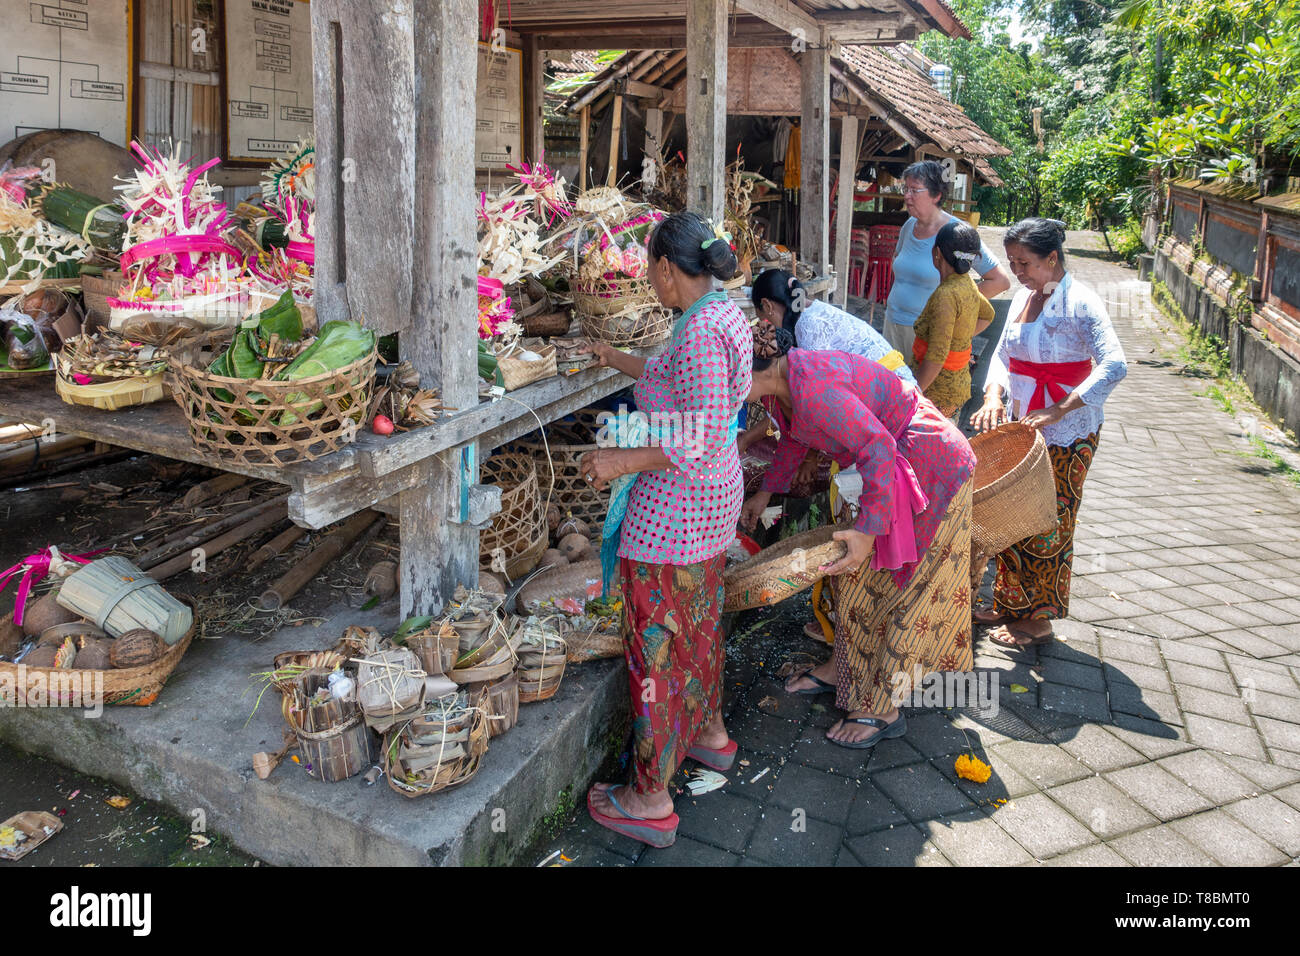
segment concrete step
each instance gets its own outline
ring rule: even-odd
[[[106,708],[98,718],[69,710],[0,709],[0,740],[163,802],[184,816],[198,819],[245,851],[275,865],[442,865],[507,864],[515,862],[576,804],[608,755],[625,745],[628,700],[625,667],[621,659],[570,665],[559,693],[547,702],[521,705],[518,725],[492,741],[477,776],[459,788],[411,800],[389,789],[386,779],[368,788],[359,776],[331,785],[309,777],[301,765],[285,762],[264,782],[252,772],[252,753],[278,750],[284,728],[278,692],[268,690],[251,720],[259,687],[250,682],[251,673],[267,670],[280,651],[329,648],[351,624],[371,625],[388,634],[397,626],[396,615],[346,610],[330,616],[323,625],[285,628],[258,644],[237,637],[196,641],[153,706]]]

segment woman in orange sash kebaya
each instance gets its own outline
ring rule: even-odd
[[[984,404],[972,417],[973,427],[982,431],[1016,418],[1040,430],[1047,443],[1056,479],[1058,522],[1054,531],[1022,540],[998,556],[993,608],[974,612],[977,622],[1000,625],[988,635],[995,643],[1016,649],[1052,640],[1052,620],[1068,615],[1073,536],[1084,480],[1095,453],[1103,421],[1102,404],[1127,371],[1125,355],[1099,294],[1066,271],[1063,250],[1065,227],[1060,221],[1032,218],[1017,223],[1007,231],[1004,242],[1012,272],[1024,287],[1014,298],[988,374]]]
[[[923,392],[946,417],[953,418],[971,396],[970,362],[973,338],[989,326],[995,315],[992,305],[976,286],[970,272],[980,253],[981,245],[978,230],[956,219],[942,226],[936,235],[931,257],[940,276],[940,282],[916,320],[911,367]]]

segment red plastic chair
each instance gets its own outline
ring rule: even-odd
[[[899,226],[877,225],[870,228],[868,256],[868,266],[870,290],[866,298],[881,303],[887,299],[893,283],[892,261],[900,230]]]

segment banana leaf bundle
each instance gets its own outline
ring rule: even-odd
[[[84,238],[96,249],[117,254],[121,252],[126,231],[125,210],[121,205],[104,201],[66,186],[56,184],[46,188],[40,200],[41,210],[47,220]]]
[[[357,323],[339,320],[324,323],[314,340],[304,340],[302,318],[290,292],[286,291],[273,306],[241,325],[230,345],[209,367],[210,372],[224,377],[282,382],[290,382],[336,371],[365,357],[375,349],[376,334]],[[282,413],[276,421],[281,426],[291,425],[323,408],[322,401],[309,402],[306,393],[291,392],[284,398],[287,403],[305,402],[305,407]],[[234,394],[224,389],[214,389],[214,396],[226,402],[234,401]],[[261,392],[250,392],[248,397],[255,402],[267,400]],[[249,412],[249,421],[257,418]]]
[[[45,336],[35,320],[29,316],[15,310],[5,309],[0,311],[0,332],[3,336],[3,350],[0,354],[0,365],[12,370],[27,371],[43,369],[50,364],[50,355]]]

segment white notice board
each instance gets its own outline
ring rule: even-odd
[[[128,124],[128,26],[131,8],[128,0],[0,0],[0,22],[4,29],[4,41],[0,48],[0,143],[42,129],[76,129],[95,133],[104,139],[125,147]]]
[[[232,160],[269,159],[287,151],[301,138],[313,132],[311,35],[309,3],[298,0],[225,0],[225,48],[227,111],[227,158]]]
[[[478,48],[477,104],[475,150],[476,167],[480,169],[502,168],[507,164],[516,164],[523,159],[522,152],[522,50],[506,48],[494,52],[489,44],[479,43]]]

